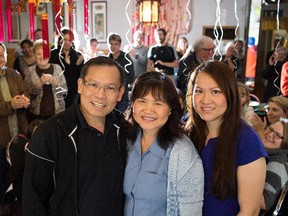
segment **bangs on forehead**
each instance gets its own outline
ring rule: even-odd
[[[139,92],[140,94],[135,97],[140,98],[142,98],[146,96],[151,92],[151,93],[153,97],[154,98],[158,100],[165,101],[166,101],[164,96],[164,90],[160,88],[162,87],[159,85],[153,85],[153,83],[149,83],[151,84],[147,86],[146,85],[144,90]]]
[[[216,83],[219,89],[224,93],[226,100],[228,100],[227,96],[228,88],[226,84],[225,86],[225,77],[219,76],[217,73],[217,71],[211,70],[205,70],[204,65],[200,65],[198,69],[198,73],[195,78],[194,81],[194,83],[197,79],[197,75],[201,73],[204,73],[211,77]],[[193,89],[193,90],[195,89],[195,85]]]
[[[211,73],[204,71],[202,72],[204,72],[211,76],[212,80],[213,78],[214,80],[217,84],[221,91],[226,92],[227,90],[227,86],[225,85],[226,81],[225,83],[225,77],[219,76],[217,75],[217,71],[215,72],[216,71],[209,72]]]

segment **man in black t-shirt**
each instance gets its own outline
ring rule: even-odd
[[[156,45],[150,47],[148,51],[148,57],[147,70],[150,71],[154,71],[163,72],[168,75],[173,77],[174,73],[174,67],[178,67],[178,59],[176,51],[174,47],[166,42],[166,36],[167,32],[163,29],[159,28],[155,33],[155,39],[157,43]]]

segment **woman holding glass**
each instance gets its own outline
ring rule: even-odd
[[[28,88],[28,93],[31,98],[31,103],[29,111],[28,119],[29,123],[35,119],[45,120],[62,111],[65,109],[65,105],[64,98],[66,94],[67,90],[66,81],[61,68],[59,65],[49,63],[49,58],[43,59],[43,40],[38,40],[34,42],[33,50],[36,60],[36,65],[29,67],[27,73],[25,77],[25,81]]]

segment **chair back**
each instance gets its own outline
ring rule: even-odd
[[[13,199],[17,198],[17,200],[21,202],[22,200],[22,182],[25,164],[25,153],[26,147],[29,141],[24,135],[20,134],[18,134],[11,139],[6,149],[6,154],[7,162],[9,163],[10,167],[11,183],[13,186],[13,188],[11,192]]]
[[[287,216],[288,214],[288,180],[284,186],[283,185],[282,191],[277,203],[275,210],[273,212],[273,216]]]
[[[25,158],[25,152],[26,144],[27,146],[29,140],[24,135],[20,134],[18,134],[11,139],[6,149],[6,157],[14,176],[15,177],[23,174],[24,170]]]

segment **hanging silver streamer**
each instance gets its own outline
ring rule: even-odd
[[[214,43],[215,45],[215,50],[212,58],[214,59],[217,53],[218,53],[220,57],[220,62],[222,59],[222,57],[221,50],[220,50],[223,37],[223,30],[221,22],[221,15],[220,0],[216,0],[217,7],[216,8],[216,19],[214,27],[214,31],[213,32],[215,39]],[[220,34],[219,33],[217,27],[219,24]]]
[[[237,0],[234,0],[234,11],[235,17],[237,21],[237,24],[235,30],[235,39],[238,39],[239,37],[237,31],[238,33],[239,25],[239,20],[237,12]]]
[[[131,0],[128,0],[127,4],[125,8],[125,12],[127,20],[128,20],[129,26],[129,27],[127,31],[125,36],[127,41],[128,41],[130,49],[129,47],[129,51],[128,49],[126,53],[125,51],[125,58],[129,63],[126,64],[124,68],[125,68],[126,73],[130,73],[129,72],[127,68],[128,66],[132,65],[132,63],[128,57],[127,56],[130,51],[131,51],[132,47],[131,41],[130,41],[128,36],[131,28],[131,24],[132,26],[131,22],[128,12],[128,10]],[[133,35],[132,36],[133,38]]]
[[[64,89],[63,87],[59,86],[57,87],[56,88],[56,94],[55,92],[54,97],[58,100],[62,100],[67,96],[68,90],[69,89]],[[63,35],[61,31],[56,24],[56,19],[59,15],[60,17],[60,21],[61,19],[63,23],[63,18],[61,16],[61,6],[58,12],[57,10],[57,12],[55,16],[55,22],[56,30],[58,34],[58,37],[61,37],[63,40]],[[59,77],[62,76],[64,76],[65,67],[63,62],[62,59],[63,57],[61,55],[63,48],[64,44],[62,43],[58,57],[59,59],[59,61],[62,67],[64,68],[59,75]],[[64,3],[67,3],[67,1],[63,1],[62,5],[66,4],[65,5],[67,8],[68,6],[69,5]],[[58,43],[58,40],[57,41]],[[57,45],[58,47],[58,44]]]
[[[273,84],[278,90],[277,95],[280,95],[281,91],[280,87],[278,86],[277,86],[276,82],[279,78],[280,80],[280,73],[278,71],[276,66],[278,61],[276,63],[275,61],[274,68],[275,72],[277,75],[278,76],[274,79]],[[280,5],[280,0],[278,0],[277,5],[277,13],[276,17],[277,25],[277,34],[280,35],[279,23],[279,19]],[[277,51],[278,47],[279,46],[281,42],[281,37],[278,43],[275,48],[275,51]],[[281,68],[280,69],[281,71]]]
[[[186,25],[186,29],[188,32],[189,28],[189,25],[191,21],[191,17],[192,17],[190,12],[189,9],[190,0],[188,0],[186,6],[186,10],[189,16],[189,19]]]

